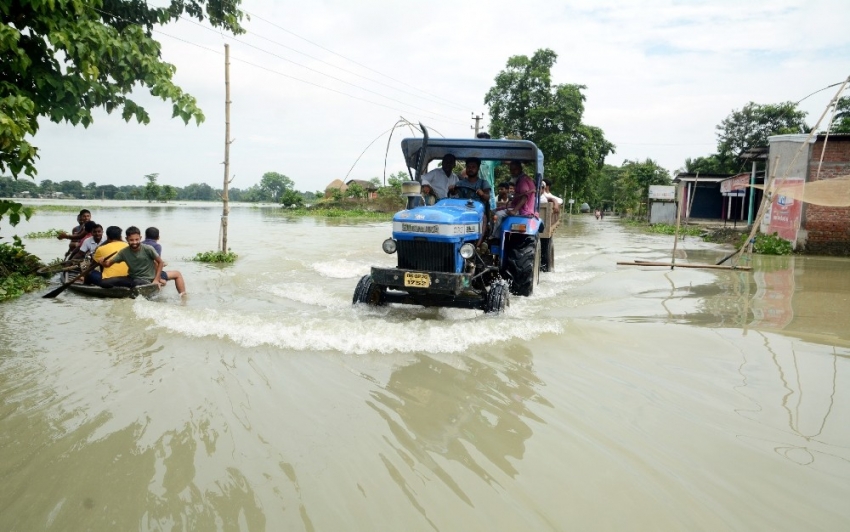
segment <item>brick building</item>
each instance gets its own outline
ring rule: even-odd
[[[777,233],[784,238],[791,241],[795,248],[810,254],[818,254],[850,256],[850,207],[833,207],[803,202],[779,195],[773,199],[771,207],[760,228],[763,233]],[[769,157],[770,173],[776,176],[777,185],[791,186],[850,175],[850,134],[833,134],[828,136],[818,135],[812,138],[799,154],[800,146],[806,141],[807,135],[778,135],[769,138]]]
[[[850,255],[850,207],[829,207],[806,202],[803,206],[803,229],[807,232],[805,241],[801,243],[806,252],[814,254],[841,255]],[[819,134],[810,152],[807,182],[829,179],[850,175],[850,133],[841,135],[830,135],[828,139]],[[823,164],[819,162],[823,151]],[[818,167],[820,163],[820,173],[818,178]]]

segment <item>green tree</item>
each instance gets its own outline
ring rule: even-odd
[[[689,173],[714,174],[719,174],[734,173],[736,169],[740,166],[740,163],[734,163],[730,166],[731,160],[726,160],[717,154],[712,154],[708,156],[699,157],[692,159],[688,157],[685,161],[685,171]]]
[[[349,197],[356,199],[361,199],[365,197],[366,191],[363,186],[356,182],[352,182],[347,188],[346,193]]]
[[[621,193],[616,196],[619,204],[624,208],[633,212],[640,210],[642,204],[648,201],[649,185],[671,185],[671,178],[669,172],[650,159],[643,161],[625,161],[621,167],[618,184]]]
[[[495,77],[495,85],[486,93],[485,102],[490,106],[491,132],[494,136],[516,137],[533,141],[545,153],[545,173],[553,182],[553,187],[557,190],[563,187],[574,188],[576,193],[587,192],[594,177],[598,176],[607,155],[614,152],[614,146],[606,140],[601,129],[582,123],[585,97],[581,92],[586,86],[574,84],[552,84],[551,70],[557,59],[557,54],[549,49],[540,49],[530,58],[524,55],[514,56],[509,59],[505,68]]]
[[[118,110],[126,121],[133,119],[145,124],[149,122],[149,114],[129,97],[137,84],[146,88],[151,94],[171,103],[174,116],[188,123],[192,118],[199,123],[205,118],[193,97],[185,93],[172,80],[177,68],[161,59],[161,45],[152,37],[154,28],[187,16],[200,20],[208,19],[211,25],[236,33],[244,32],[239,23],[243,15],[238,8],[240,0],[174,0],[164,7],[156,7],[135,0],[49,1],[13,1],[0,4],[0,125],[0,172],[8,168],[15,178],[21,173],[32,177],[36,174],[35,161],[38,149],[26,139],[37,134],[39,118],[88,126],[93,120],[92,109],[102,108],[109,113]]]
[[[294,182],[288,177],[282,174],[275,172],[266,172],[262,177],[259,186],[264,200],[269,201],[278,202],[286,190],[290,190],[294,188]]]
[[[288,207],[292,206],[301,207],[304,203],[304,197],[297,191],[289,189],[285,191],[281,197],[281,204]]]
[[[176,199],[178,197],[178,193],[174,186],[168,185],[163,185],[161,188],[159,198],[161,201],[166,202]]]
[[[835,113],[832,124],[830,129],[831,133],[850,133],[850,97],[841,97],[837,103]]]
[[[735,110],[716,127],[718,142],[717,154],[721,159],[726,158],[733,160],[746,149],[752,147],[767,146],[769,136],[773,135],[805,132],[808,128],[804,120],[807,113],[797,109],[796,104],[789,102],[785,102],[778,104],[757,104],[751,101],[740,110]]]
[[[379,197],[399,197],[402,191],[402,182],[411,180],[408,173],[404,171],[399,171],[394,174],[391,174],[387,179],[388,186],[382,187],[378,189],[377,193]]]
[[[152,202],[160,197],[160,187],[157,183],[158,173],[153,173],[145,175],[145,179],[149,182],[145,185],[144,192],[144,196],[148,201],[149,203]]]

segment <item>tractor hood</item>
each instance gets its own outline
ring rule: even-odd
[[[477,201],[454,199],[443,199],[433,206],[427,207],[418,207],[413,209],[400,211],[393,218],[393,235],[405,234],[452,236],[460,236],[479,233],[484,211],[484,205]]]

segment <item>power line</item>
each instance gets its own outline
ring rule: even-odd
[[[397,99],[359,85],[334,76],[284,57],[271,51],[262,48],[239,39],[235,39],[243,45],[254,49],[295,65],[342,83],[376,95],[412,108],[451,120],[455,120],[450,117],[414,105]],[[219,33],[214,29],[203,25],[194,21],[180,17],[190,22],[207,30]],[[382,84],[384,86],[394,90],[392,87]]]
[[[244,45],[332,79],[342,83],[373,94],[386,99],[425,113],[427,117],[437,121],[446,122],[452,122],[456,124],[466,124],[461,121],[433,111],[419,107],[325,73],[294,61],[262,48],[243,41],[237,41]],[[403,110],[392,107],[347,93],[340,91],[268,68],[243,59],[234,58],[234,60],[307,84],[372,104],[396,111],[403,112]],[[152,30],[162,35],[203,49],[221,55],[222,53],[202,45],[166,33],[158,29]],[[223,39],[230,38],[211,28],[181,16],[181,18],[210,31],[220,34]],[[121,20],[132,22],[124,18],[91,6],[91,9],[104,15],[108,15]],[[383,85],[393,90],[398,90],[385,85]]]
[[[341,91],[287,74],[240,58],[231,57],[231,60],[240,62],[287,78],[354,99],[377,106],[399,112],[405,112],[404,110],[377,102]],[[186,40],[166,33],[159,30],[154,30],[154,32],[164,36],[202,49],[218,55],[223,55],[223,53],[203,45]],[[448,122],[432,115],[427,117],[439,122]],[[466,125],[465,122],[451,120],[447,121]]]
[[[436,99],[427,97],[402,89],[394,87],[380,81],[334,64],[317,57],[311,55],[297,49],[256,33],[251,32],[250,35],[289,50],[306,57],[324,64],[330,67],[382,86],[407,94],[416,98],[420,98],[437,104],[450,106],[464,111],[468,108],[451,103],[445,103],[441,102]],[[242,42],[242,39],[234,37],[234,39]]]
[[[252,17],[256,18],[314,46],[315,46],[379,75],[400,84],[438,99],[459,108],[466,109],[465,107],[460,107],[456,104],[446,99],[423,90],[415,86],[385,74],[337,52],[321,45],[291,31],[254,13],[249,12],[243,9],[242,11]]]

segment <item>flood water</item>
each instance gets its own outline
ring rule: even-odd
[[[618,260],[669,258],[673,237],[641,234],[610,220],[577,215],[556,234],[556,272],[544,274],[532,298],[513,298],[508,313],[494,318],[478,311],[392,306],[374,309],[350,305],[355,283],[374,264],[394,264],[379,246],[390,233],[390,223],[292,218],[273,208],[235,207],[230,216],[230,243],[241,258],[231,267],[191,263],[184,258],[216,247],[220,207],[199,205],[124,208],[100,203],[92,207],[93,219],[105,225],[159,226],[164,260],[184,274],[190,296],[181,300],[172,284],[153,300],[92,300],[67,292],[50,301],[35,294],[0,306],[0,531],[74,530],[421,531],[618,530],[848,530],[850,521],[850,259],[804,257],[754,257],[754,272],[616,266]],[[42,213],[17,227],[17,233],[74,226],[74,213]],[[729,249],[689,238],[678,245],[691,262],[715,261]],[[48,260],[60,255],[66,244],[55,240],[28,240],[27,249]]]

